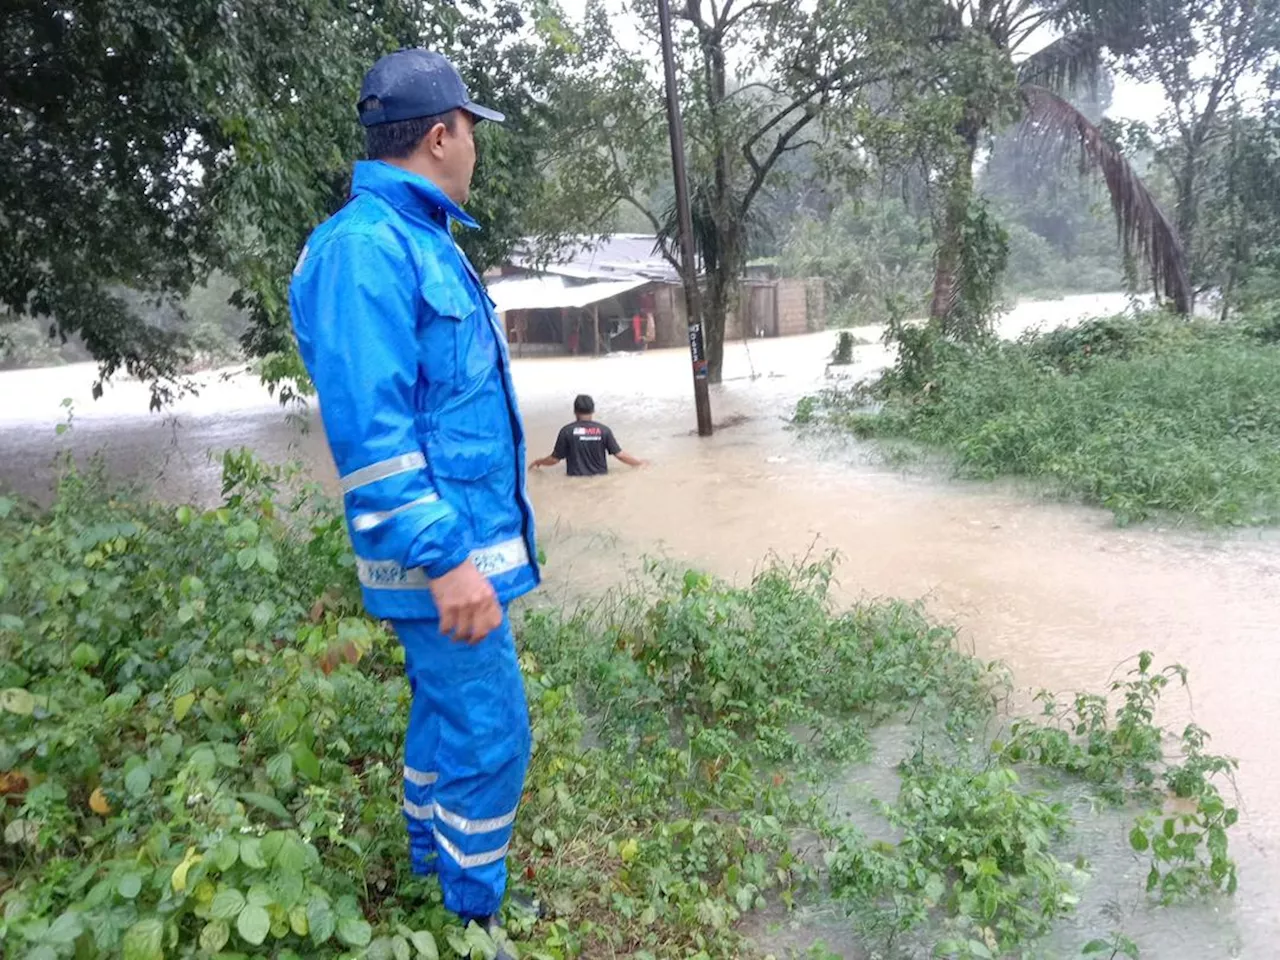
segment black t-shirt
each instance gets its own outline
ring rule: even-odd
[[[608,455],[616,455],[622,450],[608,426],[589,420],[581,420],[564,426],[558,436],[552,456],[557,459],[566,461],[568,476],[592,476],[608,474]]]

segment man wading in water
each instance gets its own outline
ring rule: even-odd
[[[530,465],[533,470],[554,466],[565,460],[567,476],[579,477],[604,475],[608,473],[608,454],[632,467],[642,467],[644,462],[631,456],[621,449],[611,429],[593,419],[595,408],[593,398],[584,394],[577,397],[574,402],[575,421],[562,427],[551,455],[534,461]]]
[[[351,196],[340,212],[315,230],[299,258],[291,288],[291,310],[301,354],[318,392],[327,439],[339,473],[365,606],[374,617],[390,620],[404,647],[412,700],[404,763],[404,807],[414,873],[439,875],[445,905],[462,919],[495,931],[507,881],[505,861],[531,749],[528,710],[505,606],[539,584],[532,509],[524,488],[525,445],[505,341],[478,274],[452,240],[451,225],[478,226],[464,211],[476,159],[473,131],[478,120],[502,121],[503,115],[473,103],[457,70],[439,54],[411,48],[380,59],[365,77],[358,106],[370,159],[355,166]]]

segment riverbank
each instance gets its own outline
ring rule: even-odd
[[[1119,664],[1144,647],[1190,668],[1196,699],[1171,701],[1173,726],[1194,719],[1214,734],[1213,749],[1239,758],[1243,810],[1236,847],[1242,890],[1223,908],[1152,914],[1123,907],[1146,957],[1183,960],[1188,942],[1206,959],[1266,955],[1280,930],[1272,905],[1280,884],[1280,824],[1267,812],[1280,807],[1280,764],[1268,747],[1270,731],[1280,724],[1280,702],[1255,692],[1280,686],[1280,545],[1240,536],[1204,536],[1142,528],[1117,530],[1106,511],[1038,501],[1006,487],[960,483],[902,471],[877,460],[866,447],[834,432],[799,437],[785,424],[798,400],[821,382],[835,334],[728,346],[726,383],[712,391],[717,421],[739,420],[707,442],[695,437],[687,353],[679,351],[592,360],[551,359],[516,362],[515,373],[534,454],[552,443],[576,392],[593,392],[602,416],[630,451],[653,462],[647,469],[577,483],[547,471],[530,479],[549,560],[544,602],[567,607],[633,578],[642,556],[659,553],[741,584],[771,550],[788,557],[804,555],[816,541],[843,554],[831,595],[838,607],[875,597],[924,598],[934,617],[959,625],[962,648],[1007,663],[1015,679],[1014,708],[1034,711],[1034,691],[1103,688]],[[135,479],[166,499],[210,503],[219,497],[219,464],[207,462],[206,450],[246,444],[275,462],[297,456],[328,485],[333,477],[318,431],[302,432],[257,385],[224,395],[220,383],[180,405],[172,419],[146,415],[144,403],[110,408],[78,402],[74,429],[55,439],[64,383],[44,391],[52,400],[44,407],[22,400],[38,390],[12,391],[3,376],[2,482],[26,490],[47,489],[53,450],[60,446],[81,455],[102,449],[115,475]],[[1116,877],[1138,868],[1119,825],[1098,819],[1085,830],[1092,841],[1080,847]],[[1012,325],[1062,322],[1070,312],[1112,313],[1117,303],[1094,299],[1050,304]],[[1081,905],[1081,941],[1108,925],[1113,906],[1102,900]],[[874,345],[856,348],[853,375],[866,376],[888,360],[888,352]],[[833,946],[848,926],[835,917],[821,930]],[[802,935],[811,938],[823,918],[806,915]]]
[[[844,944],[858,952],[971,960],[1029,950],[1075,915],[1095,868],[1071,852],[1092,805],[1104,805],[1144,865],[1146,884],[1108,870],[1097,878],[1104,897],[1144,904],[1216,903],[1237,884],[1227,839],[1238,813],[1225,788],[1234,764],[1207,752],[1201,738],[1154,726],[1169,672],[1142,658],[1113,688],[1125,705],[1116,711],[1069,705],[1042,722],[1013,721],[1001,709],[1008,693],[1006,672],[958,649],[955,633],[908,603],[881,601],[834,607],[832,560],[818,555],[793,564],[772,560],[740,588],[689,569],[660,567],[575,614],[522,604],[514,616],[536,746],[511,858],[514,885],[547,905],[548,918],[508,918],[525,957],[759,956],[777,936],[750,921],[771,907],[803,926],[810,903],[841,910]],[[334,503],[311,492],[289,496],[289,472],[242,455],[224,460],[224,504],[208,512],[129,497],[95,474],[67,473],[47,513],[0,499],[0,572],[0,626],[0,783],[3,787],[0,946],[37,955],[163,960],[167,949],[339,958],[367,948],[369,955],[493,955],[486,934],[461,928],[441,907],[438,886],[409,876],[396,795],[408,690],[395,638],[361,614],[349,547]],[[878,804],[848,789],[873,767],[888,771],[895,790]],[[1091,940],[1132,936],[1091,916],[1078,918]]]
[[[1123,524],[1152,518],[1229,526],[1269,526],[1280,522],[1280,345],[1270,327],[1258,333],[1246,325],[1198,324],[1150,314],[1139,318],[1107,318],[1010,343],[965,347],[940,343],[931,368],[911,375],[897,370],[869,387],[830,390],[801,402],[796,420],[820,420],[861,437],[905,440],[943,453],[961,477],[989,480],[999,477],[1027,478],[1045,492],[1103,506]]]

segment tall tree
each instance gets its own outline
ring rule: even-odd
[[[183,360],[184,337],[149,325],[122,290],[175,299],[216,267],[234,276],[254,323],[246,344],[253,353],[273,355],[272,376],[297,374],[287,322],[286,280],[307,231],[343,201],[351,162],[362,150],[353,107],[362,73],[377,55],[402,45],[427,44],[454,56],[477,92],[513,116],[506,131],[486,131],[475,208],[487,230],[468,239],[482,265],[498,260],[534,213],[545,218],[559,209],[542,195],[538,169],[558,48],[528,23],[515,0],[429,5],[413,0],[295,0],[286,4],[236,0],[13,0],[0,23],[0,324],[21,315],[41,317],[57,332],[79,334],[108,375],[121,368],[158,383],[157,401]]]
[[[914,130],[913,146],[936,191],[936,260],[930,313],[945,333],[963,335],[978,328],[972,315],[984,307],[967,305],[966,277],[980,273],[980,257],[999,252],[1000,236],[974,197],[974,163],[995,132],[1018,123],[1021,136],[1060,156],[1073,151],[1082,170],[1098,173],[1105,184],[1124,248],[1144,260],[1154,287],[1185,313],[1191,300],[1184,259],[1175,231],[1118,147],[1069,98],[1075,90],[1098,79],[1106,50],[1130,52],[1140,36],[1145,9],[1140,0],[919,0],[903,28],[924,39],[912,51],[913,68],[893,92],[887,114],[892,135]],[[1058,39],[1044,44],[1045,31],[1057,31]]]
[[[1280,61],[1280,0],[1146,0],[1146,15],[1136,47],[1125,61],[1126,72],[1141,81],[1158,83],[1168,105],[1155,125],[1156,161],[1174,185],[1174,224],[1188,256],[1193,283],[1200,289],[1222,282],[1208,249],[1200,237],[1202,208],[1212,183],[1223,170],[1222,153],[1230,148],[1228,140],[1241,129],[1235,123],[1249,94]]]
[[[788,0],[688,0],[674,9],[680,94],[687,132],[696,248],[706,288],[703,300],[709,378],[716,383],[722,376],[726,318],[735,307],[737,286],[758,220],[759,203],[792,153],[837,135],[843,110],[890,60],[873,36],[875,23],[860,0],[825,0],[811,7]],[[580,163],[610,188],[611,201],[637,210],[659,237],[664,252],[675,261],[675,210],[655,203],[645,188],[670,175],[659,73],[654,67],[658,44],[655,7],[650,0],[637,0],[628,12],[639,31],[642,54],[623,46],[603,5],[591,5],[583,26],[578,75],[579,126],[572,135],[581,148]]]

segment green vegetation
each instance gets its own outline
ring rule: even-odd
[[[1122,524],[1167,512],[1217,524],[1266,524],[1280,521],[1280,350],[1274,340],[1275,315],[1257,314],[1240,326],[1188,323],[1155,316],[1102,319],[1009,343],[963,347],[942,342],[923,329],[907,329],[897,363],[868,397],[865,391],[829,393],[804,405],[807,417],[826,416],[863,436],[904,438],[951,453],[961,475],[971,477],[1019,476],[1045,482],[1052,490],[1109,508]],[[865,412],[871,398],[884,401],[878,413]]]
[[[983,737],[1007,685],[1002,671],[957,651],[953,634],[905,603],[868,604],[834,615],[828,597],[833,562],[824,558],[793,565],[772,562],[745,588],[652,565],[644,587],[610,596],[585,613],[527,610],[518,630],[537,745],[511,863],[514,886],[542,898],[550,918],[510,917],[508,927],[525,957],[720,957],[750,954],[734,926],[746,911],[832,894],[845,902],[870,943],[913,935],[945,956],[989,956],[1030,942],[1071,909],[1085,874],[1052,852],[1073,824],[1065,807],[1024,784],[1049,770],[1135,806],[1134,846],[1151,852],[1162,897],[1235,887],[1225,834],[1236,819],[1211,784],[1234,765],[1203,753],[1204,734],[1187,735],[1181,755],[1166,761],[1154,711],[1168,674],[1150,675],[1146,659],[1111,728],[1101,701],[1088,700],[1087,722],[1017,723],[1004,744]],[[399,805],[400,738],[409,705],[400,649],[383,627],[360,616],[349,550],[339,515],[293,473],[232,453],[225,458],[225,504],[206,512],[147,503],[110,491],[93,475],[67,473],[53,507],[43,514],[0,500],[0,877],[0,939],[5,955],[36,960],[64,958],[492,956],[493,944],[478,929],[462,930],[442,908],[436,883],[409,877]],[[838,765],[869,759],[869,730],[887,720],[911,725],[914,753],[902,763],[902,797],[883,811],[902,839],[875,843],[831,818],[819,790]],[[1196,801],[1168,826],[1145,789],[1162,779],[1177,796]],[[801,857],[796,832],[820,839],[825,859]]]

